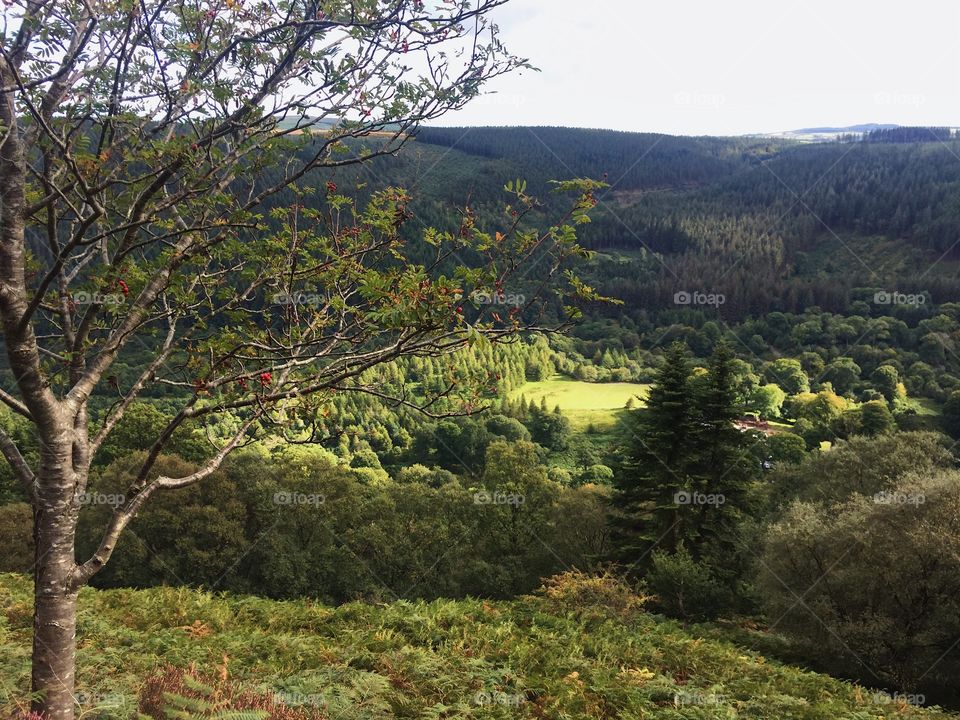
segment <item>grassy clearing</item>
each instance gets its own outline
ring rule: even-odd
[[[642,404],[642,398],[646,397],[650,387],[646,384],[628,383],[590,383],[574,380],[564,376],[556,375],[544,381],[526,383],[513,394],[513,400],[525,395],[527,400],[539,404],[544,397],[549,408],[559,405],[563,413],[569,418],[574,429],[581,430],[592,424],[599,430],[610,429],[616,422],[617,412],[623,409],[628,400],[633,399],[635,403]]]
[[[280,602],[250,597],[228,597],[168,587],[145,590],[83,591],[80,597],[78,695],[86,704],[83,717],[130,717],[137,690],[162,662],[213,674],[225,665],[232,682],[320,707],[331,720],[406,718],[577,718],[661,719],[878,720],[882,718],[958,718],[935,710],[922,710],[880,699],[867,689],[774,661],[723,639],[701,637],[639,609],[636,597],[603,581],[567,577],[544,595],[507,602],[467,601],[397,602],[387,605],[352,603],[334,609],[310,601]],[[30,581],[24,576],[0,575],[0,682],[6,706],[27,694],[31,627]]]

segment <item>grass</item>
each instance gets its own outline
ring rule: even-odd
[[[525,395],[528,400],[538,404],[545,398],[548,407],[552,410],[554,406],[559,405],[563,413],[570,419],[572,427],[576,430],[583,430],[592,424],[598,430],[608,430],[615,424],[618,411],[623,409],[628,400],[633,399],[635,403],[642,404],[642,398],[646,397],[650,386],[646,384],[630,383],[590,383],[579,381],[560,375],[555,375],[548,380],[526,383],[513,393],[513,400]]]
[[[897,704],[852,684],[770,660],[760,653],[721,639],[703,637],[640,609],[638,599],[617,584],[570,574],[543,595],[506,602],[467,601],[397,602],[387,605],[352,603],[334,609],[310,601],[280,602],[251,597],[226,596],[166,587],[143,590],[82,591],[80,600],[77,686],[85,717],[130,717],[138,690],[162,663],[230,677],[239,686],[279,694],[289,702],[319,707],[330,720],[409,718],[563,718],[676,719],[863,720],[887,718],[955,718],[959,716]],[[31,627],[31,586],[25,576],[0,575],[0,678],[7,708],[27,694]]]
[[[904,406],[912,409],[916,411],[919,416],[937,416],[941,415],[941,408],[938,402],[930,398],[909,398],[904,401]]]

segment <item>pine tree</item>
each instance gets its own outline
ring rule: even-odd
[[[742,522],[752,509],[756,462],[749,451],[753,438],[735,427],[734,422],[742,413],[738,405],[734,353],[725,341],[719,341],[715,347],[700,394],[696,399],[697,411],[694,438],[694,455],[691,461],[692,486],[705,497],[722,498],[722,502],[700,503],[692,506],[691,528],[694,542],[689,546],[695,557],[710,554],[715,560],[712,564],[718,569],[723,568],[728,580],[733,582],[743,569],[739,564],[736,551]]]
[[[665,363],[659,371],[647,400],[647,408],[630,414],[630,432],[626,438],[625,459],[615,479],[619,556],[622,561],[634,564],[650,558],[650,552],[656,547],[670,551],[675,550],[688,532],[684,525],[684,506],[677,503],[677,493],[689,492],[689,474],[691,455],[697,434],[694,422],[696,409],[687,366],[688,354],[685,344],[675,342],[666,352]]]

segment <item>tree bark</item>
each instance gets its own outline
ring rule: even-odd
[[[32,685],[34,698],[31,709],[47,720],[72,720],[74,716],[74,681],[77,591],[51,592],[38,584],[35,590],[34,639],[33,646]]]
[[[32,709],[48,720],[73,720],[75,707],[74,690],[77,598],[78,590],[75,581],[76,563],[74,541],[78,508],[74,497],[75,481],[71,460],[71,445],[68,432],[62,432],[53,449],[46,449],[42,454],[37,504],[34,514],[35,549],[37,561],[34,572],[34,622],[32,688],[34,695]]]

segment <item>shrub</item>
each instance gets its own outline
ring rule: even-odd
[[[573,612],[577,614],[594,611],[599,608],[619,617],[628,617],[639,613],[648,599],[645,595],[639,594],[619,576],[607,571],[597,574],[589,574],[573,569],[546,579],[536,594],[542,597],[548,611],[559,613]]]
[[[613,483],[614,471],[609,467],[602,464],[594,464],[580,470],[577,475],[577,480],[579,484],[588,484],[609,485]]]
[[[661,551],[653,553],[651,569],[645,578],[648,587],[654,595],[657,604],[664,613],[686,620],[700,620],[715,617],[720,610],[729,606],[729,593],[715,577],[707,564],[694,559],[684,547],[680,547],[674,554]]]

